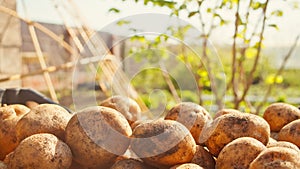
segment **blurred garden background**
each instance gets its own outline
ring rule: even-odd
[[[266,0],[114,0],[18,0],[14,1],[0,0],[0,88],[25,87],[37,90],[63,105],[74,109],[75,98],[79,98],[82,105],[93,104],[88,97],[94,97],[100,101],[109,96],[118,94],[130,96],[151,111],[163,111],[182,101],[188,101],[197,103],[203,106],[213,113],[222,108],[235,108],[246,112],[258,114],[262,113],[267,105],[274,102],[285,102],[298,106],[300,105],[300,46],[299,37],[300,17],[299,0],[291,0],[274,1]],[[87,76],[91,71],[91,77]]]

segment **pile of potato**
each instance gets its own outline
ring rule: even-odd
[[[100,106],[90,107],[75,113],[71,114],[60,106],[51,104],[42,104],[29,108],[23,105],[9,105],[0,107],[0,169],[216,169],[300,169],[300,110],[292,105],[280,103],[271,104],[265,111],[263,117],[230,109],[225,109],[218,111],[214,118],[202,107],[194,103],[186,102],[179,103],[166,113],[166,117],[156,120],[141,120],[141,110],[135,101],[121,96],[115,96],[103,101]]]

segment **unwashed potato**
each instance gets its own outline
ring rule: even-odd
[[[298,151],[289,148],[279,147],[271,147],[273,148],[268,148],[260,153],[255,160],[251,162],[249,169],[299,169],[300,167],[300,156]]]
[[[176,105],[169,111],[165,117],[166,120],[174,120],[179,122],[188,128],[196,142],[197,143],[199,143],[199,137],[201,133],[203,128],[208,122],[212,121],[212,119],[210,115],[204,108],[197,104],[190,102],[183,102]]]
[[[65,143],[61,141],[55,136],[51,134],[47,134],[36,134],[29,137],[23,140],[15,150],[10,157],[8,165],[8,169],[66,169],[70,167],[72,162],[72,154],[70,148]]]
[[[129,137],[132,133],[132,131],[128,122],[124,116],[119,112],[113,109],[106,107],[98,106],[87,108],[75,114],[71,119],[67,125],[66,129],[65,138],[66,142],[70,147],[72,151],[73,155],[73,160],[85,167],[92,168],[101,168],[106,169],[112,166],[115,161],[117,157],[124,154],[128,147],[130,142]]]
[[[283,141],[287,141],[292,143],[300,147],[300,119],[293,121],[290,123],[284,126],[280,131],[278,135],[278,140]]]
[[[59,139],[64,140],[64,136],[65,128],[68,122],[72,115],[65,109],[62,107],[58,105],[52,104],[41,104],[31,109],[31,111],[22,117],[18,122],[16,126],[16,128],[17,136],[20,141],[31,135],[41,133],[49,133],[53,134],[59,138]]]
[[[7,169],[7,166],[4,162],[0,161],[0,169]]]
[[[196,144],[192,136],[186,127],[180,123],[172,120],[164,120],[160,119],[149,123],[144,123],[137,126],[134,130],[132,136],[131,148],[136,154],[139,157],[146,163],[153,166],[160,168],[164,168],[173,166],[179,164],[186,163],[191,161],[196,151]]]
[[[235,168],[242,169],[248,169],[250,164],[262,151],[266,149],[266,147],[259,141],[253,138],[249,137],[241,137],[243,138],[238,138],[234,140],[225,146],[220,153],[217,159],[216,164],[216,168],[221,169],[237,169]]]
[[[209,125],[205,127],[200,138],[200,142],[204,142],[212,155],[217,156],[224,146],[234,140],[240,137],[253,137],[261,142],[265,145],[268,143],[270,135],[270,129],[268,123],[262,118],[258,116],[251,114],[241,113],[243,114],[226,114],[221,116],[217,118]]]
[[[154,168],[150,167],[142,162],[138,160],[134,159],[122,159],[124,160],[120,160],[115,163],[110,169],[152,169]]]
[[[271,132],[270,137],[276,140],[278,140],[278,134],[280,133],[276,132]]]
[[[205,169],[215,169],[215,161],[212,155],[203,147],[199,145],[197,145],[196,150],[196,152],[192,160],[191,159],[191,163],[194,163],[198,165],[203,167]]]
[[[133,99],[124,96],[116,95],[118,96],[113,96],[101,102],[100,105],[103,106],[112,108],[122,113],[129,122],[130,124],[137,120],[139,120],[141,115],[141,110],[139,106]]]
[[[206,169],[196,164],[192,163],[185,163],[187,164],[182,164],[176,165],[170,168],[171,169]]]
[[[267,148],[276,147],[281,147],[290,148],[300,152],[299,148],[294,144],[290,142],[284,141],[276,141],[278,142],[268,143]]]
[[[30,111],[30,109],[25,106],[15,104],[17,105],[11,105],[3,107],[0,107],[0,156],[0,160],[4,159],[6,155],[13,151],[17,146],[19,142],[18,141],[15,128],[18,122],[22,116]]]
[[[238,114],[243,112],[238,111],[240,110],[232,109],[222,109],[220,110],[215,114],[214,119],[218,118],[220,116],[227,114],[232,114],[237,113]]]
[[[274,103],[269,106],[268,106],[263,115],[263,118],[269,123],[271,131],[278,132],[280,131],[282,127],[291,122],[295,120],[300,119],[300,110],[296,107],[289,104],[283,103]]]
[[[277,143],[277,140],[276,140],[271,137],[270,136],[268,144],[265,146],[269,147],[267,146],[272,145]]]

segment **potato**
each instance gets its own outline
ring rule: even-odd
[[[15,128],[17,123],[24,114],[28,113],[31,110],[25,106],[21,105],[8,105],[10,106],[0,107],[0,141],[0,160],[4,159],[6,155],[13,151],[17,146],[19,142],[18,141]]]
[[[212,155],[203,147],[199,145],[197,145],[196,150],[196,152],[192,160],[191,159],[191,163],[194,163],[198,165],[203,167],[205,169],[215,169],[215,161]]]
[[[274,103],[269,106],[268,106],[263,115],[263,118],[269,123],[271,131],[275,132],[279,132],[283,126],[295,120],[300,119],[300,111],[297,107],[284,103]]]
[[[124,159],[119,161],[118,161],[109,169],[150,169],[153,167],[150,167],[142,162],[138,160],[134,159]]]
[[[217,118],[209,125],[204,128],[202,134],[200,138],[200,142],[204,142],[212,155],[217,156],[224,146],[235,139],[242,137],[253,137],[261,142],[265,145],[268,143],[270,135],[270,129],[268,123],[262,118],[258,116],[251,114],[241,113],[243,114],[226,114],[221,116]]]
[[[146,163],[153,166],[160,168],[170,167],[178,164],[190,162],[192,159],[196,151],[196,144],[192,136],[186,127],[180,123],[175,121],[169,120],[164,120],[160,119],[149,123],[144,123],[137,126],[134,130],[132,136],[131,148],[136,154],[139,157]]]
[[[277,142],[277,140],[276,140],[271,137],[270,136],[269,141],[267,145],[267,147],[270,145],[276,144]]]
[[[243,112],[238,111],[240,110],[232,109],[222,109],[220,110],[215,114],[214,119],[218,118],[220,116],[227,114],[232,114],[237,113],[238,114]]]
[[[276,132],[271,132],[270,137],[276,140],[278,140],[278,134],[280,133]]]
[[[7,169],[7,166],[4,162],[0,161],[0,169]]]
[[[197,143],[199,143],[199,137],[201,133],[203,128],[206,124],[207,123],[211,121],[212,119],[210,115],[204,108],[197,104],[190,102],[182,102],[173,107],[167,114],[165,117],[166,120],[175,120],[181,123],[189,129],[192,135],[196,142]]]
[[[16,126],[17,137],[20,141],[31,135],[41,133],[49,133],[53,134],[59,138],[59,139],[64,140],[64,136],[65,128],[68,122],[72,115],[66,110],[62,107],[58,105],[52,104],[41,104],[31,109],[31,111],[22,117],[18,122]]]
[[[112,108],[118,111],[123,114],[130,124],[137,120],[139,120],[141,115],[141,109],[137,103],[133,100],[127,97],[118,95],[119,96],[113,96],[101,102],[100,105],[103,106]]]
[[[96,106],[87,108],[75,114],[71,119],[67,125],[66,129],[65,138],[66,142],[70,147],[73,153],[73,160],[85,167],[92,168],[102,168],[106,169],[112,166],[117,157],[124,154],[128,147],[130,142],[129,137],[132,133],[132,131],[128,122],[124,116],[119,112],[113,109],[105,107],[100,106]]]
[[[130,124],[130,125],[133,131],[135,128],[135,127],[143,123],[147,123],[153,121],[151,120],[138,120],[134,122]]]
[[[251,162],[249,169],[299,169],[300,167],[300,157],[299,153],[295,150],[289,148],[279,147],[273,147],[265,150],[260,153],[255,160]]]
[[[277,141],[279,142],[269,143],[267,146],[267,148],[276,147],[281,147],[290,148],[300,152],[299,148],[294,144],[289,142],[283,141]]]
[[[280,131],[278,135],[278,140],[283,141],[287,141],[292,143],[300,147],[300,119],[298,119],[284,126]]]
[[[182,164],[176,165],[170,168],[171,169],[206,169],[196,164],[190,163],[185,163],[187,164]]]
[[[237,168],[242,169],[248,169],[250,164],[262,151],[266,149],[266,147],[259,141],[253,138],[249,137],[241,137],[243,138],[238,138],[234,140],[225,146],[220,153],[217,159],[216,164],[216,168],[221,169],[233,169]]]
[[[29,137],[23,140],[15,150],[11,156],[9,160],[8,169],[15,169],[19,168],[26,169],[65,169],[70,167],[72,162],[72,154],[70,148],[63,142],[59,140],[55,135],[49,134],[43,133],[45,134],[36,134]]]

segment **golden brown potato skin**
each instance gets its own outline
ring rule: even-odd
[[[255,160],[251,162],[249,169],[299,169],[300,167],[300,156],[298,151],[289,148],[279,147],[271,147],[273,148],[268,148],[260,153]]]
[[[283,141],[287,141],[292,143],[300,147],[300,119],[293,121],[290,123],[284,126],[280,131],[278,135],[278,140]]]
[[[300,110],[296,107],[289,104],[283,103],[274,103],[269,106],[268,106],[263,115],[263,118],[269,123],[271,131],[275,132],[279,132],[283,126],[295,120],[300,119]]]
[[[270,135],[270,129],[268,123],[262,118],[258,116],[251,114],[241,113],[243,114],[226,114],[221,116],[217,118],[209,125],[204,129],[200,138],[201,142],[205,143],[211,154],[217,156],[224,146],[235,139],[242,137],[253,137],[261,142],[265,145],[268,143]]]
[[[164,120],[160,119],[149,123],[144,123],[137,126],[133,132],[131,146],[132,149],[136,154],[139,157],[146,163],[153,166],[160,168],[170,167],[177,164],[186,163],[191,161],[196,151],[196,144],[192,136],[188,130],[180,123],[175,121],[169,120]]]
[[[238,111],[240,110],[232,109],[222,109],[220,110],[215,114],[214,119],[218,118],[220,116],[227,114],[232,114],[237,113],[238,114],[243,112]]]
[[[8,105],[10,106],[0,107],[0,160],[4,159],[6,155],[13,151],[17,146],[19,142],[17,138],[16,131],[16,125],[23,115],[29,112],[31,110],[25,106],[21,105]]]
[[[191,159],[191,163],[194,163],[204,168],[205,169],[215,169],[215,161],[212,155],[203,147],[199,145],[197,145],[196,150],[196,152],[192,160]]]
[[[253,138],[249,137],[242,137],[234,140],[225,146],[220,153],[217,159],[216,164],[216,168],[221,169],[236,169],[234,168],[243,169],[248,169],[250,164],[262,151],[266,149],[266,147],[259,141]]]
[[[23,140],[15,150],[10,157],[8,165],[8,169],[16,169],[20,168],[25,169],[55,169],[65,169],[70,167],[72,162],[72,155],[71,151],[68,146],[64,142],[60,141],[57,137],[51,134],[35,134]]]
[[[65,138],[66,142],[72,150],[73,156],[73,160],[85,167],[94,168],[102,168],[106,169],[113,165],[114,162],[118,156],[124,154],[128,147],[130,142],[129,137],[132,133],[129,123],[121,113],[113,109],[105,107],[99,106],[87,108],[75,114],[71,119],[68,124],[66,128],[66,133]]]
[[[268,143],[267,148],[276,147],[281,147],[290,148],[300,152],[299,148],[294,144],[290,142],[284,141],[276,141],[278,142]]]
[[[31,135],[41,133],[50,133],[56,135],[59,139],[64,140],[64,136],[65,128],[72,115],[66,110],[62,107],[57,105],[51,104],[40,104],[32,109],[32,110],[21,118],[18,122],[16,126],[16,128],[17,136],[20,141]]]
[[[135,159],[122,159],[124,160],[120,160],[115,163],[110,169],[153,169],[153,168],[148,166],[142,162]]]
[[[174,120],[179,122],[188,128],[196,142],[197,143],[199,143],[199,137],[201,133],[203,128],[208,122],[212,121],[212,119],[210,115],[204,108],[197,104],[190,102],[183,102],[176,105],[169,111],[165,117],[166,120]]]
[[[170,168],[171,169],[206,169],[196,164],[192,163],[185,163],[187,164],[182,164],[176,165]]]
[[[100,103],[100,106],[109,107],[114,109],[118,111],[123,114],[130,124],[140,119],[141,113],[141,109],[137,103],[132,99],[124,96],[118,95],[117,96],[113,96],[105,100]]]

